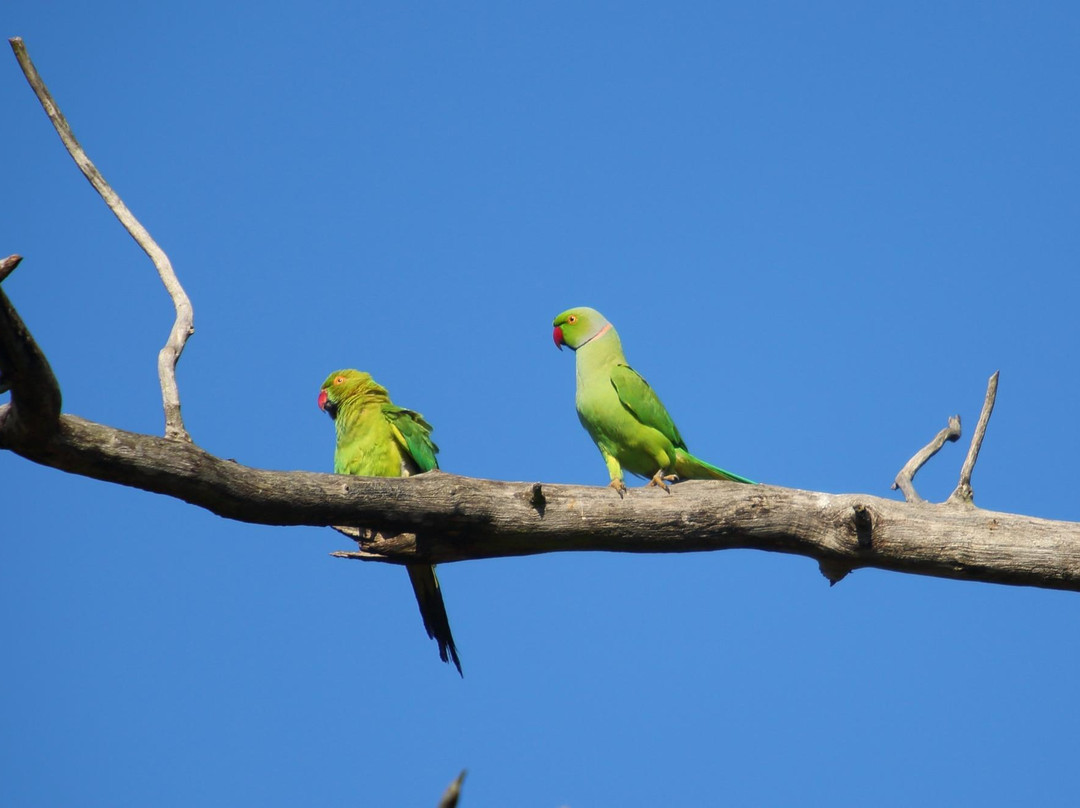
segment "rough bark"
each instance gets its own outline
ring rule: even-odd
[[[632,488],[623,499],[609,488],[485,480],[437,472],[397,479],[261,470],[213,456],[190,442],[127,432],[62,414],[55,433],[45,441],[26,440],[24,431],[12,429],[12,405],[0,406],[0,445],[32,461],[70,472],[172,496],[230,519],[270,525],[351,525],[377,533],[364,540],[362,550],[344,557],[400,563],[423,561],[437,563],[563,551],[683,552],[746,548],[798,554],[819,560],[829,578],[838,579],[846,570],[868,567],[970,580],[1080,590],[1080,524],[988,511],[964,504],[907,503],[861,494],[830,494],[769,486],[700,481],[675,484],[670,495],[656,489]]]

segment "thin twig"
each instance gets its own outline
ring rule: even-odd
[[[406,564],[411,562],[389,561],[388,556],[375,552],[369,552],[362,549],[355,551],[332,551],[328,555],[335,558],[369,561],[373,561],[383,563],[391,563]],[[405,533],[396,535],[378,534],[379,538],[392,540],[396,540],[400,537],[406,539],[410,537],[415,541],[416,534]]]
[[[891,487],[893,490],[900,489],[903,493],[906,501],[910,503],[917,503],[926,501],[916,491],[913,485],[913,479],[918,470],[942,448],[945,442],[950,441],[955,442],[961,436],[961,426],[959,414],[949,417],[948,426],[937,433],[931,442],[917,452],[904,466],[897,475]]]
[[[458,776],[447,788],[443,794],[437,808],[456,808],[460,797],[461,787],[466,774],[466,770],[462,770]]]
[[[358,546],[357,551],[348,552],[344,551],[331,552],[330,556],[342,558],[357,558],[368,560],[385,561],[385,556],[379,553],[369,553],[364,550],[364,543],[381,543],[389,541],[396,544],[405,543],[415,543],[417,539],[416,533],[402,532],[396,532],[392,534],[383,533],[372,529],[352,526],[334,525],[333,529],[353,540]]]
[[[107,182],[86,154],[32,62],[21,37],[14,37],[9,40],[22,71],[67,150],[79,168],[127,231],[152,260],[176,310],[176,317],[168,339],[158,356],[158,370],[165,416],[165,437],[191,440],[183,424],[179,394],[176,379],[176,366],[188,338],[194,331],[192,306],[177,277],[167,256]]]
[[[981,448],[988,422],[993,410],[995,402],[999,376],[1000,371],[995,371],[988,381],[988,386],[981,413],[973,435],[969,450],[961,471],[958,485],[946,502],[973,504],[973,492],[970,480]]]

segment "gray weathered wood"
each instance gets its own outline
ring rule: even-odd
[[[918,470],[924,465],[943,447],[946,442],[958,440],[961,434],[961,424],[959,415],[952,415],[948,421],[948,425],[944,428],[924,447],[917,452],[904,466],[897,475],[891,488],[895,490],[900,489],[908,502],[916,503],[925,501],[914,488],[913,479]]]
[[[182,420],[179,391],[176,380],[176,367],[188,339],[194,333],[193,308],[166,254],[105,179],[76,138],[72,129],[33,63],[21,37],[12,37],[9,42],[24,75],[69,154],[83,174],[126,230],[151,260],[174,305],[175,317],[168,339],[158,355],[158,369],[165,419],[165,436],[181,439],[190,439]]]
[[[962,466],[958,485],[948,499],[949,503],[972,503],[974,498],[971,482],[971,478],[986,431],[987,425],[995,404],[999,375],[997,370],[989,379],[983,406],[964,462]]]
[[[861,494],[830,494],[759,485],[694,480],[674,485],[670,496],[657,489],[634,488],[622,499],[611,488],[484,480],[437,472],[397,479],[255,469],[210,455],[192,443],[123,431],[65,414],[60,417],[56,433],[42,443],[26,439],[26,432],[9,429],[12,406],[0,406],[0,445],[35,462],[94,478],[172,496],[231,519],[270,525],[355,525],[379,532],[353,557],[402,563],[424,560],[433,563],[566,551],[686,552],[744,548],[799,554],[848,569],[867,567],[970,580],[1080,590],[1080,524],[988,511],[962,504],[907,503]]]

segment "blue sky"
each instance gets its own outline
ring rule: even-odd
[[[695,454],[763,482],[814,490],[887,495],[895,471],[957,411],[965,421],[964,443],[947,447],[915,481],[928,499],[950,493],[991,372],[1001,369],[999,400],[973,481],[979,506],[1065,520],[1080,520],[1072,472],[1080,436],[1076,415],[1080,228],[1080,8],[1068,3],[625,3],[82,3],[15,0],[4,12],[4,37],[21,35],[88,153],[169,254],[195,305],[196,330],[178,371],[187,425],[201,447],[258,467],[329,471],[334,431],[314,402],[325,374],[344,365],[365,369],[434,424],[445,470],[490,478],[604,485],[604,465],[573,413],[573,357],[550,344],[551,317],[572,305],[596,306],[618,326],[631,363],[657,388]],[[399,568],[330,559],[347,541],[329,529],[259,527],[230,522],[174,500],[60,473],[0,453],[0,630],[6,657],[0,706],[0,797],[6,805],[431,805],[460,768],[469,768],[462,806],[1072,804],[1080,784],[1074,764],[1080,714],[1079,596],[860,570],[831,589],[808,559],[746,551],[682,556],[561,555],[446,565],[440,574],[466,678],[439,662]],[[62,385],[65,411],[130,430],[161,433],[155,358],[171,323],[171,306],[151,266],[72,165],[10,56],[0,58],[4,193],[0,252],[26,256],[4,287],[46,351]]]

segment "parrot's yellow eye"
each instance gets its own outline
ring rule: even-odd
[[[334,380],[334,385],[339,385],[345,382],[345,380],[346,380],[344,376],[337,376]]]
[[[569,315],[567,319],[567,323],[572,325],[572,324],[576,323],[577,319],[577,315]]]

